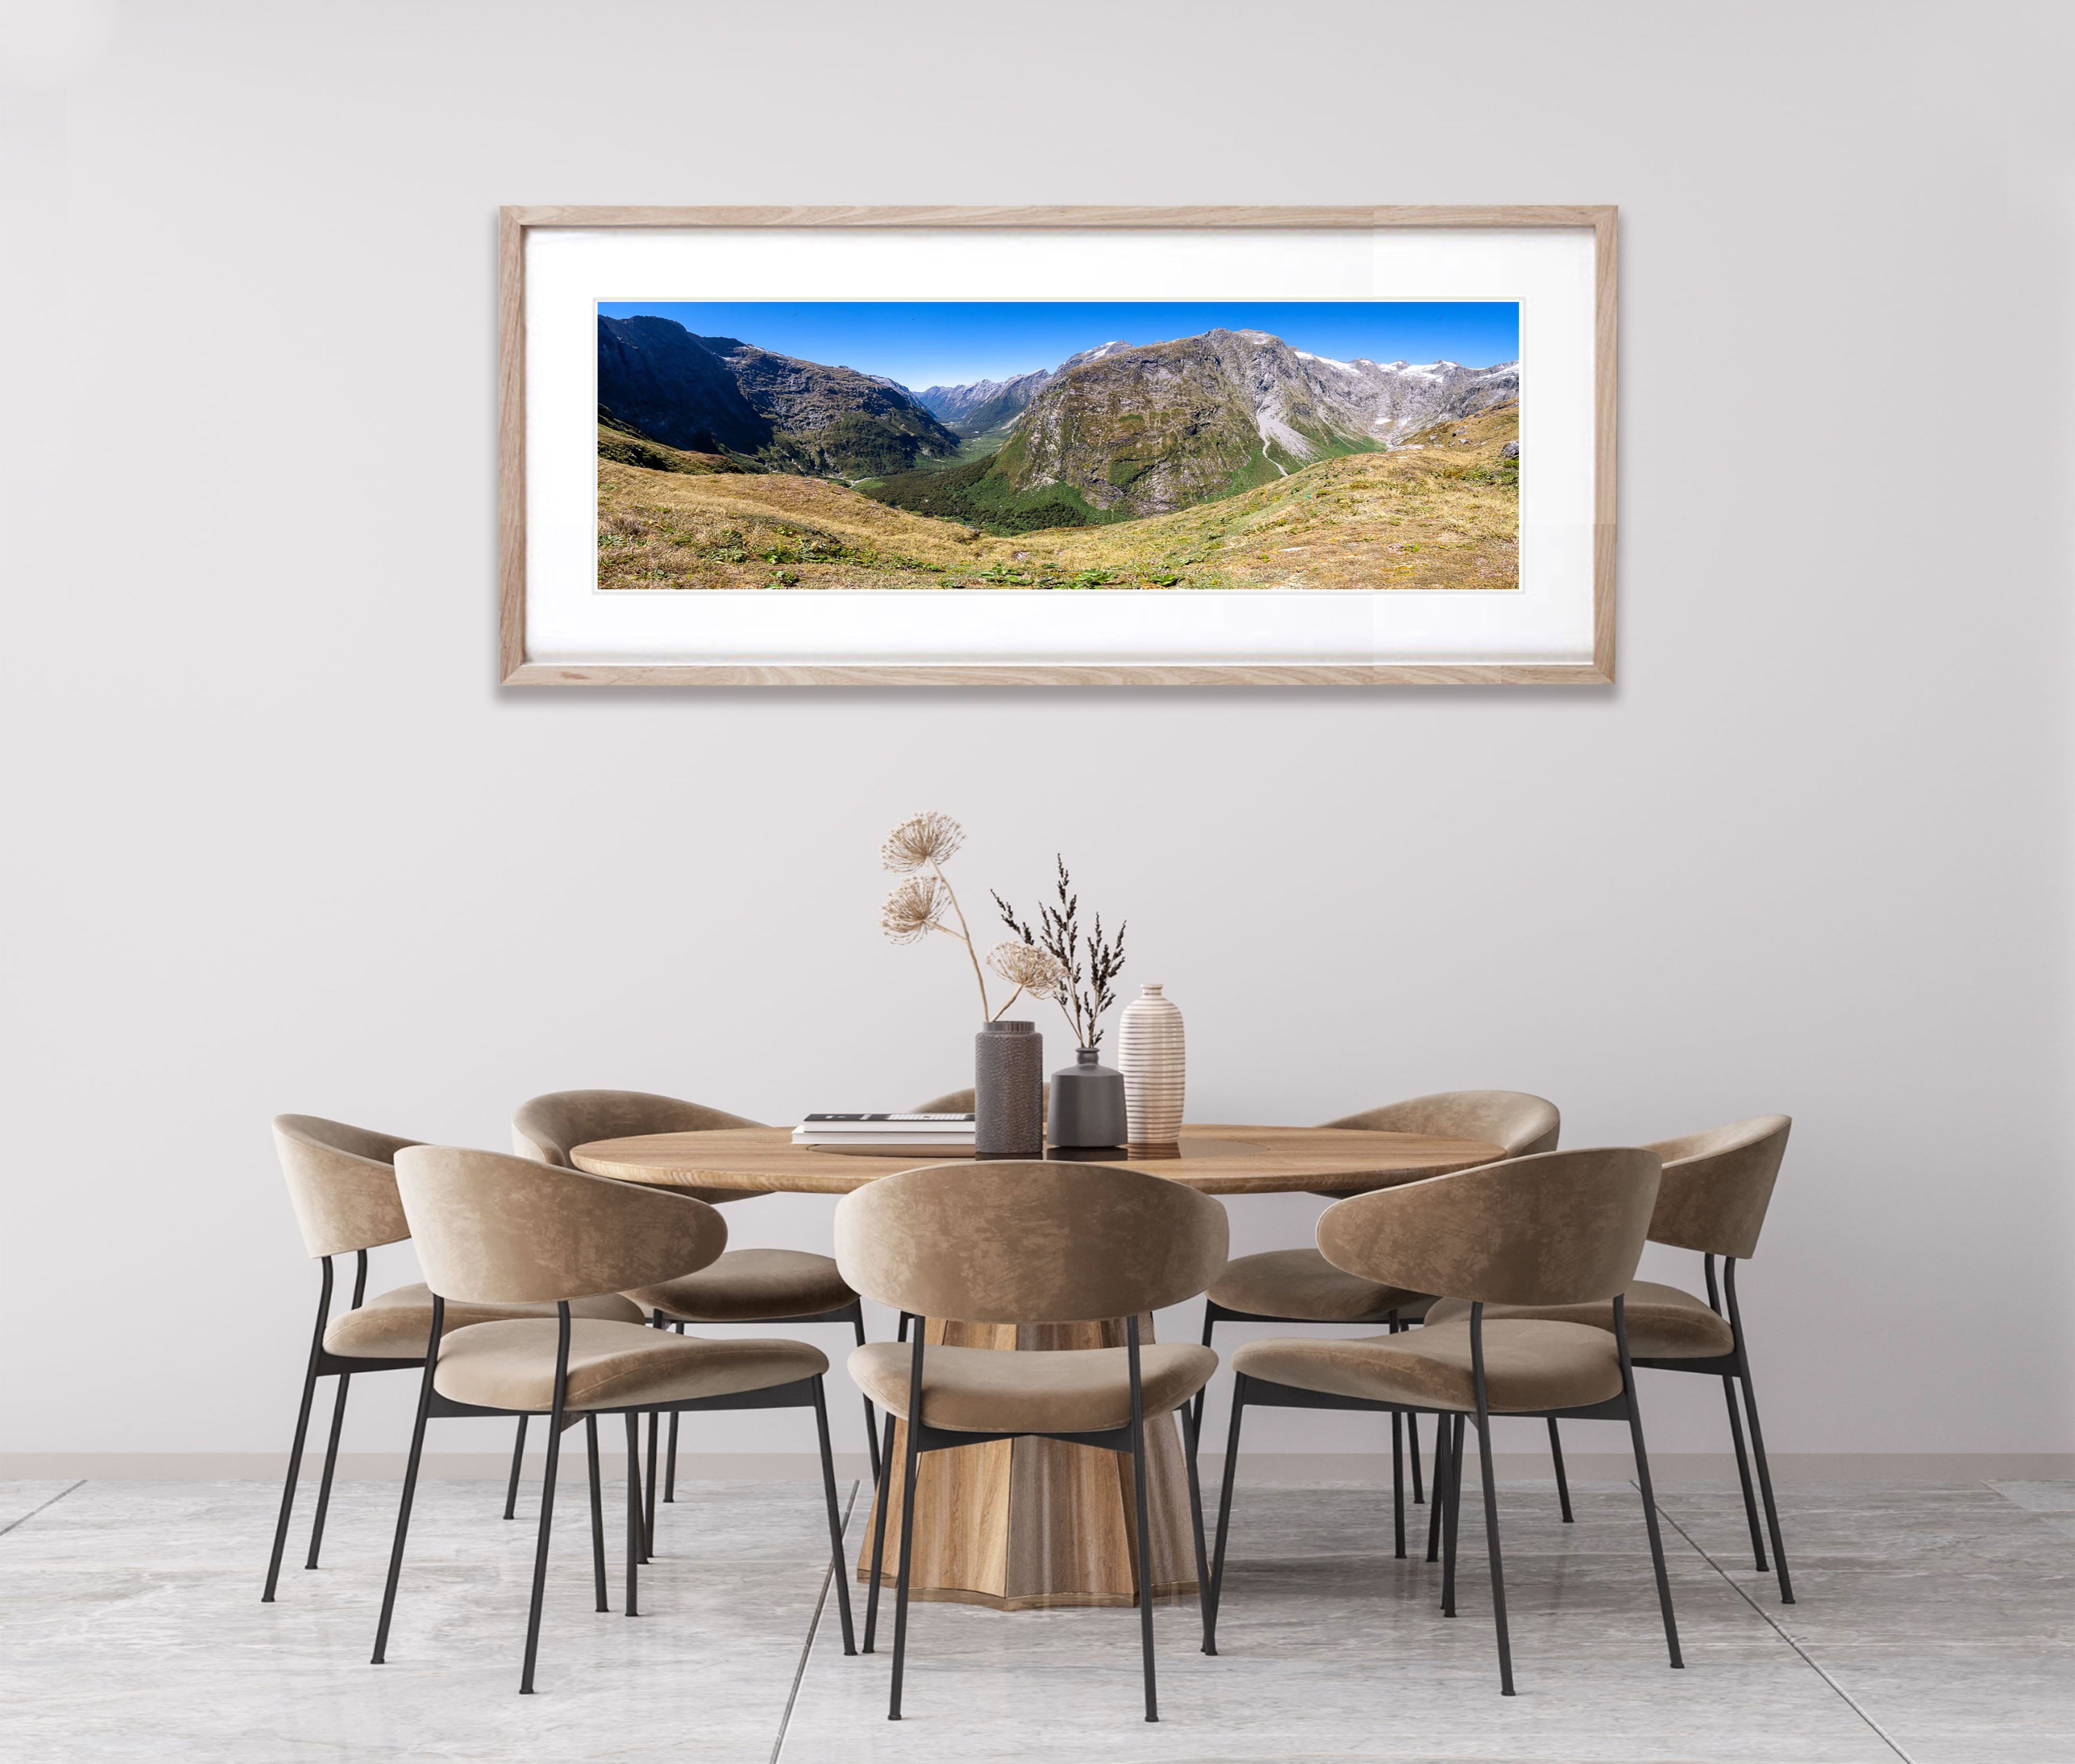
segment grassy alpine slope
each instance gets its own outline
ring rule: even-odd
[[[1518,436],[1517,404],[1425,429],[1398,450],[1330,458],[1224,499],[1166,514],[1100,525],[1054,527],[1005,536],[887,504],[826,479],[694,467],[657,470],[623,457],[599,458],[599,586],[631,589],[884,588],[1503,589],[1518,586],[1518,462],[1501,453]]]

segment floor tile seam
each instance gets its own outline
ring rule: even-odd
[[[1915,1764],[1910,1755],[1820,1664],[1739,1583],[1669,1514],[1659,1507],[1659,1516],[1694,1548],[1765,1623],[1904,1764]]]
[[[790,1723],[835,1573],[840,1569],[847,1573],[848,1566],[847,1533],[863,1483],[854,1480],[843,1512],[841,1530],[846,1547],[841,1563],[831,1561],[825,1567],[819,1591],[769,1755],[768,1764],[779,1764]]]
[[[4,1536],[84,1485],[89,1479],[81,1477],[31,1510],[0,1528],[0,1536]]]
[[[1995,1480],[1985,1480],[1980,1484],[1994,1496],[2002,1506],[2036,1518],[2050,1519],[2069,1517],[2075,1513],[2075,1509],[2062,1508],[2042,1508],[2029,1506],[2008,1493]],[[2022,1485],[2039,1485],[2035,1482],[2027,1482],[2026,1479],[2000,1479],[2003,1482],[2019,1484]]]

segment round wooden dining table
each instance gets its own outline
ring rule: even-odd
[[[910,1596],[1014,1609],[1072,1605],[1133,1605],[1137,1601],[1132,1472],[1129,1456],[1057,1440],[1025,1438],[927,1453],[920,1460]],[[1307,1191],[1334,1196],[1363,1192],[1497,1161],[1506,1154],[1497,1145],[1433,1136],[1336,1128],[1211,1124],[1184,1126],[1177,1147],[1079,1160],[1136,1170],[1217,1195]],[[750,1128],[632,1137],[578,1145],[570,1155],[579,1169],[619,1180],[710,1191],[847,1193],[888,1174],[952,1159],[941,1149],[852,1150],[796,1146],[787,1128]],[[1184,1456],[1173,1416],[1147,1423],[1152,1593],[1182,1594],[1197,1591]],[[934,1319],[924,1321],[926,1342],[1015,1352],[1123,1345],[1124,1322],[1004,1326]],[[901,1518],[899,1479],[891,1479],[887,1585]],[[869,1578],[869,1522],[859,1553],[859,1579]],[[892,1462],[900,1462],[905,1444],[897,1423]],[[1152,1340],[1151,1319],[1142,1319],[1141,1338]]]

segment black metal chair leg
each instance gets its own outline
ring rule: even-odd
[[[1675,1670],[1684,1666],[1650,1475],[1638,1416],[1632,1401],[1630,1406],[1630,1426],[1639,1484],[1643,1505],[1670,1663]]]
[[[890,1497],[895,1418],[890,1412],[884,1418],[883,1443],[879,1456],[881,1468],[875,1489],[873,1538],[862,1651],[868,1654],[874,1653],[887,1522]]]
[[[1135,1430],[1136,1443],[1133,1454],[1135,1501],[1137,1513],[1135,1547],[1145,1711],[1145,1719],[1148,1723],[1158,1721],[1149,1542],[1149,1523],[1144,1455],[1143,1424]]]
[[[822,1380],[817,1377],[814,1383],[814,1407],[832,1553],[832,1574],[838,1596],[843,1651],[846,1655],[855,1655],[856,1650],[841,1515],[839,1505]]]
[[[528,1417],[521,1414],[517,1421],[503,1518],[507,1521],[515,1520],[516,1499],[521,1476]]]
[[[1429,1563],[1439,1562],[1440,1539],[1446,1518],[1447,1448],[1450,1425],[1445,1414],[1436,1414],[1435,1433],[1435,1464],[1432,1484],[1432,1501],[1430,1505],[1426,1560]]]
[[[1403,1427],[1404,1416],[1402,1411],[1391,1411],[1392,1456],[1392,1486],[1394,1524],[1394,1553],[1395,1559],[1404,1559],[1406,1555]]]
[[[1562,1523],[1574,1523],[1574,1516],[1564,1463],[1558,1421],[1553,1415],[1547,1419],[1551,1455],[1559,1501]]]
[[[1723,1281],[1734,1344],[1735,1364],[1750,1425],[1750,1440],[1783,1603],[1792,1605],[1795,1601],[1750,1371],[1737,1294],[1735,1258],[1725,1258]]]
[[[443,1300],[435,1294],[429,1342],[390,1560],[371,1663],[383,1664],[391,1626],[432,1398],[437,1356],[443,1327]]]
[[[1750,1442],[1783,1604],[1792,1605],[1795,1602],[1786,1557],[1773,1486],[1754,1395],[1746,1364],[1742,1375],[1742,1392],[1750,1424]]]
[[[1155,1665],[1154,1628],[1152,1606],[1151,1559],[1139,1319],[1136,1315],[1127,1319],[1126,1335],[1131,1393],[1131,1447],[1134,1490],[1137,1592],[1140,1619],[1146,1722],[1158,1721]]]
[[[1769,1571],[1763,1531],[1746,1443],[1737,1384],[1733,1373],[1724,1373],[1721,1381],[1755,1570],[1762,1573]],[[1719,1315],[1724,1314],[1717,1282],[1715,1255],[1705,1254],[1703,1258],[1708,1306]],[[1735,1335],[1733,1325],[1733,1360]]]
[[[1207,1393],[1207,1379],[1205,1385],[1199,1389],[1193,1399],[1192,1431],[1199,1440]],[[1207,1348],[1211,1347],[1216,1319],[1210,1303],[1207,1299],[1201,1344]]]
[[[1464,1462],[1464,1427],[1461,1416],[1442,1417],[1439,1423],[1449,1428],[1449,1472],[1446,1488],[1443,1545],[1443,1615],[1448,1618],[1456,1617],[1456,1581]]]
[[[630,1410],[625,1414],[627,1472],[626,1591],[625,1614],[631,1618],[638,1616],[638,1569],[643,1557],[644,1540],[639,1412]]]
[[[567,1301],[558,1303],[558,1343],[540,1500],[540,1507],[520,1690],[521,1694],[532,1694],[552,1532],[553,1510],[564,1422],[572,1319]]]
[[[901,1705],[918,1456],[916,1427],[912,1418],[906,1435],[903,1485],[904,1495],[895,1602],[894,1636],[888,1719],[894,1721],[901,1719]],[[922,1332],[918,1327],[915,1338],[919,1345]],[[915,1407],[911,1399],[911,1418]]]
[[[868,1464],[869,1480],[876,1484],[878,1479],[880,1468],[880,1451],[876,1410],[868,1398],[863,1400]]]
[[[1640,1493],[1643,1506],[1670,1663],[1675,1670],[1684,1667],[1663,1546],[1660,1527],[1637,1398],[1626,1328],[1624,1298],[1617,1294],[1613,1301],[1614,1331],[1624,1388],[1623,1391]]]
[[[652,1559],[655,1547],[656,1497],[659,1482],[658,1458],[661,1421],[659,1411],[648,1410],[647,1469],[642,1529],[642,1559],[644,1563]],[[670,1326],[660,1310],[652,1310],[651,1326],[659,1331],[667,1332]]]
[[[333,1288],[333,1273],[332,1260],[328,1256],[323,1261],[321,1294],[268,1567],[261,1602],[274,1602],[304,1451]]]
[[[589,1479],[590,1510],[596,1611],[602,1613],[610,1610],[606,1563],[602,1480],[596,1414],[589,1413],[585,1417],[586,1443]]]
[[[1493,1605],[1501,1683],[1501,1695],[1515,1695],[1510,1653],[1510,1634],[1505,1597],[1496,1485],[1493,1464],[1488,1414],[1480,1412],[1477,1421]]]
[[[545,1596],[546,1571],[552,1530],[553,1502],[557,1482],[562,1428],[558,1389],[556,1410],[551,1418],[541,1489],[541,1505],[520,1690],[522,1694],[533,1694],[535,1671]]]
[[[678,1445],[680,1414],[674,1410],[670,1414],[666,1447],[662,1499],[665,1503],[673,1503]],[[685,1332],[686,1326],[681,1319],[674,1324],[675,1332],[681,1337]]]
[[[652,1410],[648,1414],[647,1460],[643,1523],[643,1559],[645,1563],[652,1559],[655,1546],[655,1526],[661,1424],[660,1412]]]
[[[1216,1630],[1220,1613],[1229,1523],[1232,1505],[1238,1452],[1245,1399],[1246,1379],[1243,1374],[1235,1377],[1226,1454],[1223,1469],[1220,1509],[1211,1573],[1209,1607],[1206,1620],[1206,1654],[1216,1654]]]
[[[1199,1617],[1203,1630],[1202,1652],[1216,1652],[1208,1621],[1210,1606],[1210,1580],[1204,1536],[1204,1526],[1198,1464],[1198,1439],[1190,1406],[1185,1403],[1180,1411],[1184,1432],[1187,1479],[1190,1501],[1193,1546],[1198,1581]]]
[[[1733,1376],[1725,1374],[1721,1380],[1755,1568],[1759,1572],[1769,1571],[1763,1532],[1745,1437],[1736,1381]]]
[[[880,1462],[877,1422],[874,1407],[868,1396],[863,1398],[870,1479],[876,1487],[880,1477]],[[866,1345],[867,1338],[860,1303],[852,1307],[852,1319],[856,1346]]]
[[[545,1595],[546,1571],[552,1530],[552,1512],[557,1476],[561,1435],[560,1391],[558,1388],[555,1412],[552,1416],[541,1488],[541,1505],[520,1690],[522,1694],[533,1694],[535,1671]]]
[[[274,1539],[261,1602],[274,1602],[304,1447],[317,1376],[314,1350],[305,1377],[288,1467]]]
[[[309,1546],[305,1563],[306,1571],[317,1568],[340,1443],[351,1375],[343,1373],[338,1378],[333,1413],[329,1429]]]
[[[1416,1411],[1406,1411],[1403,1417],[1410,1452],[1413,1505],[1424,1504],[1426,1499],[1425,1484],[1423,1471],[1418,1414]],[[1411,1325],[1393,1311],[1391,1333],[1409,1332]]]

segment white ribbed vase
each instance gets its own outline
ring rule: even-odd
[[[1177,1144],[1183,1116],[1185,1079],[1184,1029],[1181,1012],[1165,996],[1162,984],[1148,984],[1120,1014],[1115,1058],[1124,1079],[1128,1137],[1133,1145],[1167,1146]]]

